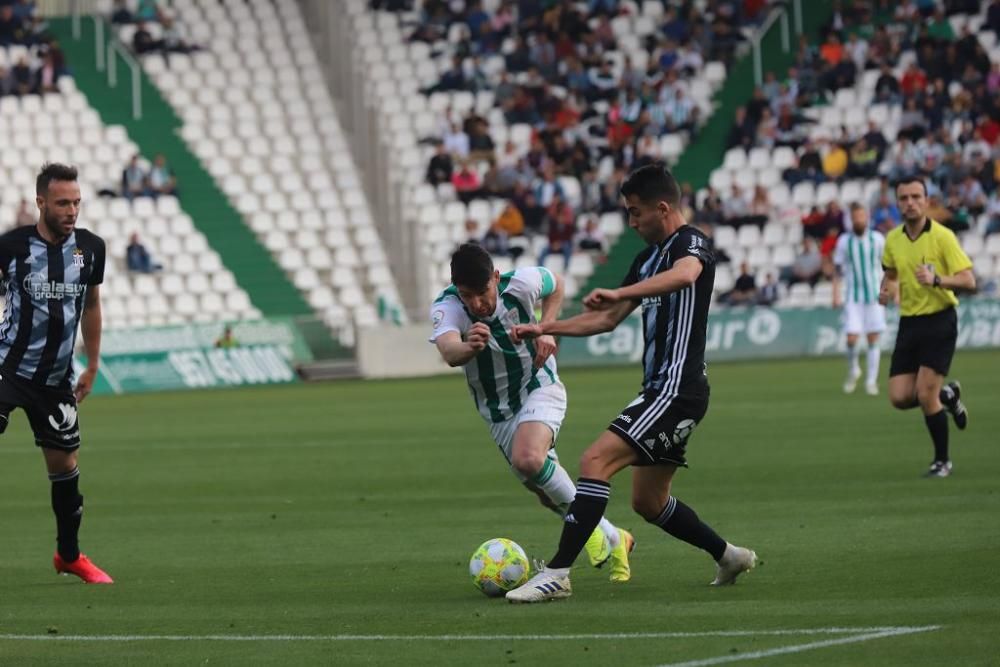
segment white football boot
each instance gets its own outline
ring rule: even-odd
[[[722,557],[717,563],[717,575],[710,585],[719,586],[734,584],[737,576],[754,568],[757,563],[756,553],[752,550],[728,544]]]
[[[572,594],[568,568],[564,570],[551,570],[542,565],[537,573],[523,585],[506,593],[506,599],[513,603],[532,603],[560,599],[568,597]]]
[[[862,373],[860,367],[852,367],[849,371],[848,375],[843,384],[843,390],[845,394],[850,394],[854,392]]]

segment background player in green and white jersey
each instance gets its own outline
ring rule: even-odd
[[[850,208],[851,230],[842,234],[838,239],[833,258],[836,269],[833,286],[833,307],[843,304],[844,329],[847,337],[848,373],[843,388],[846,394],[853,392],[861,375],[858,340],[863,332],[867,338],[867,370],[865,388],[869,395],[877,395],[880,352],[879,337],[886,327],[885,310],[878,300],[883,271],[881,262],[886,239],[880,232],[870,229],[867,209],[859,203],[853,203]]]
[[[462,366],[478,411],[490,427],[491,434],[515,476],[547,506],[562,518],[577,493],[572,480],[560,463],[553,447],[566,413],[566,391],[559,378],[554,355],[557,346],[551,335],[515,344],[509,334],[514,325],[536,323],[536,306],[541,305],[541,321],[554,321],[563,301],[563,280],[543,267],[522,268],[502,275],[495,270],[489,254],[477,244],[463,244],[451,258],[452,284],[431,305],[432,334],[429,340],[436,345],[443,359],[453,367]],[[599,567],[611,561],[611,581],[624,582],[630,578],[628,555],[634,546],[633,535],[602,518],[585,546],[592,566]]]

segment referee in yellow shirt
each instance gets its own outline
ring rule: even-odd
[[[976,288],[971,261],[961,248],[952,231],[926,216],[927,194],[925,183],[916,177],[901,180],[896,186],[897,203],[903,218],[903,224],[890,231],[886,237],[883,261],[885,271],[878,300],[884,305],[898,296],[901,316],[890,368],[889,395],[894,407],[905,410],[920,406],[934,446],[934,460],[925,476],[932,477],[947,477],[953,468],[948,453],[948,422],[945,410],[951,413],[959,430],[966,428],[968,415],[960,399],[960,384],[956,381],[944,384],[954,354],[957,336],[956,289],[972,291]]]

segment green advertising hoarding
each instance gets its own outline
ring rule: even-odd
[[[828,308],[796,309],[734,308],[710,312],[706,340],[706,358],[710,363],[714,361],[833,355],[843,353],[845,345],[840,310]],[[644,343],[638,310],[611,332],[586,338],[563,338],[560,343],[559,362],[562,366],[608,365],[639,362]],[[1000,300],[972,300],[960,304],[958,348],[1000,347]],[[891,350],[894,344],[898,320],[898,310],[890,307],[887,311],[887,330],[881,339],[882,349]]]
[[[224,347],[215,345],[225,328],[225,324],[195,324],[176,326],[110,330],[102,333],[100,376],[95,383],[94,394],[123,393],[297,382],[298,378],[294,365],[312,359],[308,345],[292,320],[274,318],[231,323],[233,345]],[[82,370],[85,359],[80,358],[77,371]]]

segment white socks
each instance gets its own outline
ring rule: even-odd
[[[866,352],[866,384],[869,385],[877,384],[879,373],[880,356],[881,352],[878,342],[874,344],[868,344]],[[860,376],[861,372],[859,361],[860,353],[860,348],[858,344],[847,347],[847,355],[849,363],[849,376],[854,377]]]
[[[867,350],[866,361],[867,365],[866,370],[866,384],[876,384],[879,376],[880,350],[878,343],[869,346]]]
[[[847,353],[849,364],[849,372],[852,376],[856,376],[860,374],[859,357],[859,348],[857,344],[847,346]]]
[[[620,534],[617,528],[609,521],[606,518],[602,517],[598,526],[602,531],[604,533],[610,544],[612,549],[616,548],[620,542]]]
[[[547,458],[538,477],[547,477],[544,482],[539,483],[537,476],[535,482],[538,486],[557,507],[561,507],[565,513],[574,498],[576,491],[573,481],[565,470],[559,463]]]

